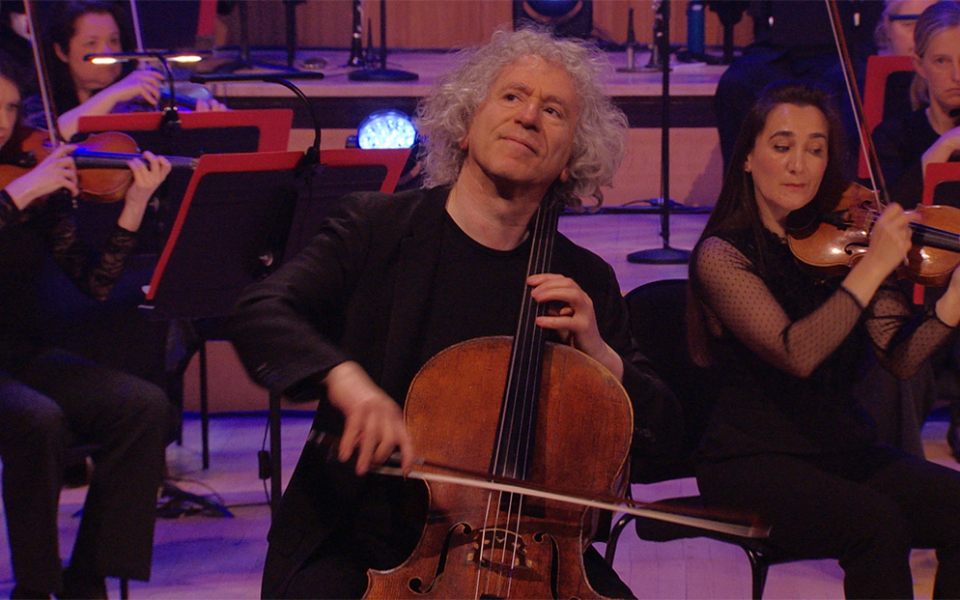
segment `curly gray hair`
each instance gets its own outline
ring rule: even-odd
[[[537,56],[566,70],[572,79],[581,107],[568,166],[569,180],[558,184],[568,203],[579,204],[579,198],[593,196],[602,203],[601,186],[610,184],[624,156],[626,144],[627,119],[623,112],[612,103],[602,87],[599,75],[607,61],[600,51],[575,41],[555,38],[545,31],[529,28],[513,32],[501,29],[494,33],[489,44],[465,53],[459,68],[439,79],[434,91],[420,103],[417,112],[417,128],[423,138],[421,153],[426,185],[450,185],[457,179],[466,155],[460,144],[466,136],[477,111],[488,95],[490,87],[503,69],[528,56]]]

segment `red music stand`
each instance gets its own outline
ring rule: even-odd
[[[315,235],[333,203],[342,196],[356,191],[376,191],[390,193],[395,190],[410,153],[409,149],[364,150],[360,149],[321,150],[319,159],[323,167],[320,184],[306,194],[301,194],[298,199],[284,255],[284,261],[295,256]]]
[[[204,147],[211,147],[203,153],[252,152],[274,152],[287,150],[293,115],[292,109],[258,109],[198,112],[184,112],[179,115],[179,122],[183,139],[176,140],[181,146],[185,145],[185,139],[202,138]],[[136,139],[142,148],[154,151],[154,146],[140,141],[170,135],[162,129],[163,114],[159,112],[138,112],[80,117],[78,124],[78,133],[88,133],[110,131],[120,131],[129,134]],[[160,150],[156,153],[196,156],[201,154]],[[246,139],[234,140],[234,136],[240,136]]]

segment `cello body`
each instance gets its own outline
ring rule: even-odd
[[[401,565],[389,571],[369,571],[368,598],[602,598],[585,579],[582,556],[589,539],[590,519],[586,508],[572,504],[443,483],[428,483],[430,503],[424,531],[415,552]],[[615,493],[624,470],[632,437],[632,407],[620,382],[599,363],[567,345],[545,344],[538,404],[529,442],[533,444],[527,479],[540,485],[579,492],[586,495]],[[463,342],[441,352],[425,364],[411,384],[405,406],[405,420],[418,452],[427,464],[442,464],[473,471],[489,472],[502,432],[499,428],[513,337],[488,337]]]

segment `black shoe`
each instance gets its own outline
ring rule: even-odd
[[[50,600],[52,597],[50,593],[43,593],[30,590],[18,585],[12,589],[10,598],[13,600]]]
[[[955,422],[951,422],[946,435],[946,440],[952,451],[954,458],[960,461],[960,423]]]
[[[105,578],[87,573],[76,573],[68,567],[63,572],[63,589],[62,593],[57,595],[58,600],[108,600]]]

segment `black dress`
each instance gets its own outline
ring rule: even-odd
[[[836,281],[823,280],[800,269],[785,243],[766,230],[768,251],[762,258],[757,242],[743,232],[705,239],[693,262],[695,293],[706,303],[716,369],[712,369],[717,396],[714,414],[698,454],[697,480],[707,503],[757,511],[772,525],[771,541],[793,557],[838,557],[844,570],[847,597],[912,597],[908,552],[913,547],[935,547],[940,561],[936,586],[942,597],[960,596],[960,522],[955,509],[960,501],[960,473],[874,442],[874,425],[851,396],[871,348],[883,365],[900,378],[910,376],[953,332],[932,313],[914,317],[906,297],[895,283],[883,286],[865,309]]]

